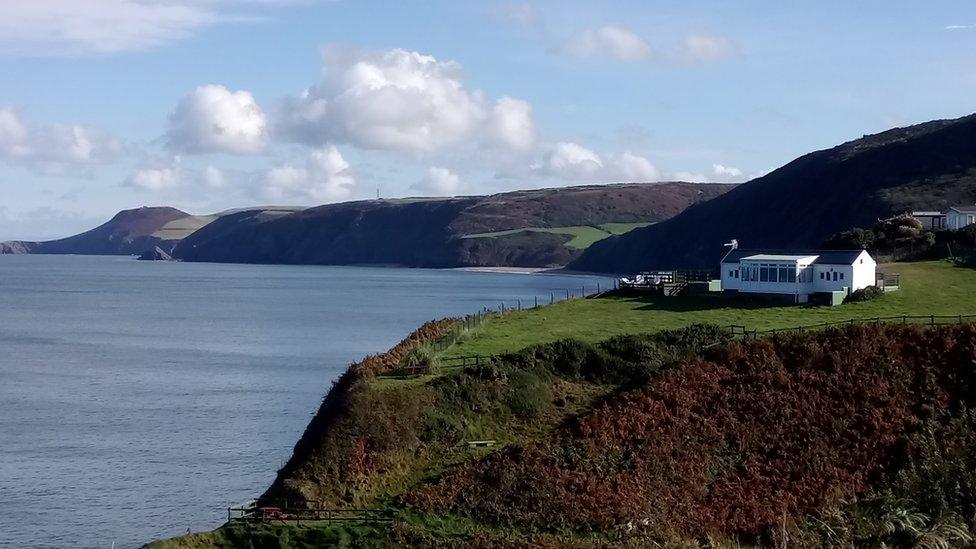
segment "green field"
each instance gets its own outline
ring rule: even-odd
[[[585,249],[594,243],[611,236],[623,234],[637,228],[649,225],[649,223],[608,223],[595,226],[576,226],[545,228],[525,228],[465,235],[461,238],[489,238],[509,236],[525,232],[534,232],[571,235],[572,239],[567,242],[566,246],[580,250]]]
[[[172,221],[163,226],[152,235],[164,240],[179,240],[185,238],[197,230],[205,226],[218,218],[216,215],[208,215],[204,216],[190,216]]]
[[[880,270],[901,273],[901,289],[872,302],[846,304],[834,307],[780,306],[749,300],[724,299],[717,296],[689,297],[608,297],[593,299],[575,299],[536,309],[512,313],[493,319],[446,351],[445,357],[496,354],[518,350],[533,344],[572,338],[595,342],[617,335],[639,333],[686,326],[695,323],[734,324],[760,330],[856,319],[904,315],[945,315],[976,314],[976,270],[954,266],[946,262],[886,264]]]

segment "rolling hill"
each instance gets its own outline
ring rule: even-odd
[[[277,217],[245,211],[224,216],[182,240],[174,251],[174,257],[187,261],[305,264],[392,264],[415,267],[498,266],[545,267],[566,265],[592,242],[635,227],[668,219],[695,203],[712,199],[733,187],[728,185],[673,182],[669,183],[587,186],[512,192],[493,195],[449,198],[374,200],[325,205]]]
[[[158,245],[162,247],[172,247],[173,239],[180,234],[169,234],[167,227],[178,223],[184,229],[202,224],[202,219],[172,207],[141,207],[120,212],[107,222],[93,229],[77,235],[57,240],[39,242],[13,241],[0,243],[0,254],[19,253],[48,254],[117,255],[139,254]]]
[[[972,203],[976,196],[976,114],[957,119],[934,121],[868,136],[828,149],[807,154],[768,174],[744,184],[708,202],[695,205],[670,220],[598,242],[571,264],[572,268],[589,271],[622,273],[661,268],[714,268],[724,251],[722,244],[734,238],[748,248],[816,248],[831,234],[854,227],[872,225],[876,220],[914,209],[937,209],[956,204]]]

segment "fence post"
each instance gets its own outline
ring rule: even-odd
[[[550,304],[553,304],[554,302],[554,292],[550,292]]]
[[[534,299],[535,304],[535,308],[538,308],[539,304],[538,303],[538,296],[535,296]]]
[[[930,325],[933,326],[935,325],[935,315],[931,315],[930,320]]]
[[[519,311],[521,311],[522,307],[521,306],[521,298],[517,299],[517,306]]]
[[[570,299],[570,292],[567,288],[565,291],[567,300]]]
[[[597,294],[600,294],[601,292],[601,287],[599,283],[597,283]]]

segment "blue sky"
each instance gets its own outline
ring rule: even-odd
[[[808,152],[891,127],[972,113],[976,88],[976,6],[963,1],[685,2],[383,2],[340,0],[37,0],[8,3],[0,26],[0,176],[0,239],[60,237],[93,226],[120,209],[167,203],[198,214],[254,204],[311,204],[360,198],[487,193],[524,188],[599,182],[673,180],[744,181]]]

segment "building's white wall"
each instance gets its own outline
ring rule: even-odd
[[[976,214],[969,214],[957,212],[950,210],[946,215],[946,220],[947,228],[954,230],[957,230],[969,225],[976,223]]]
[[[826,292],[841,291],[847,288],[849,291],[854,283],[854,277],[853,266],[849,265],[815,265],[814,276],[814,287],[816,292]],[[821,279],[821,273],[826,274],[825,278]],[[834,280],[834,273],[837,273],[837,280]]]
[[[862,252],[855,261],[852,267],[853,269],[851,291],[853,291],[870,286],[875,285],[877,278],[877,265],[875,260],[866,252]]]
[[[736,277],[734,273],[738,272],[740,266],[738,262],[733,263],[721,263],[721,282],[723,290],[738,290],[740,286],[740,278]]]

